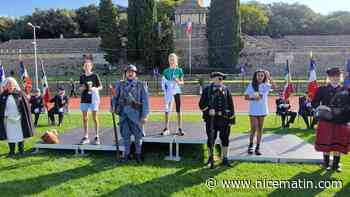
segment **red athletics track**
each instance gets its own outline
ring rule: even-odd
[[[182,104],[182,111],[185,112],[200,112],[199,108],[198,107],[199,96],[195,95],[196,96],[183,95],[181,100]],[[248,101],[244,100],[243,96],[236,96],[232,97],[234,98],[235,109],[237,113],[247,113],[249,108],[248,103]],[[164,101],[163,96],[151,96],[150,99],[150,107],[152,112],[159,112],[163,111]],[[101,97],[100,111],[109,111],[110,103],[110,97]],[[70,101],[70,109],[71,111],[75,111],[79,110],[79,108],[80,98],[78,97],[76,98],[71,98]],[[270,96],[269,99],[269,106],[270,112],[275,112],[276,104],[275,106],[275,101],[276,97],[274,96]],[[298,98],[297,96],[293,96],[290,98],[290,102],[294,111],[298,110]]]

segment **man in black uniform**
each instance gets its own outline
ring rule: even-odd
[[[43,99],[40,92],[40,89],[36,89],[30,99],[31,109],[31,113],[34,114],[35,118],[34,125],[36,128],[38,125],[38,121],[41,113],[44,106],[43,103]]]
[[[211,75],[212,83],[204,89],[199,102],[199,106],[203,113],[203,118],[206,124],[206,131],[208,138],[207,144],[209,151],[209,156],[208,163],[210,166],[210,168],[214,168],[213,148],[217,137],[218,131],[221,142],[222,148],[222,155],[223,157],[222,164],[230,167],[230,165],[227,158],[228,154],[230,128],[232,124],[235,124],[235,120],[234,107],[232,97],[230,91],[227,87],[223,85],[223,81],[226,77],[226,75],[222,73],[218,72],[213,72]]]
[[[55,97],[51,98],[49,102],[52,103],[54,103],[54,107],[49,110],[48,114],[52,125],[55,125],[55,119],[54,115],[58,113],[59,119],[58,127],[59,126],[61,125],[63,120],[65,107],[67,107],[68,103],[68,98],[65,94],[65,91],[63,87],[60,87],[59,89],[59,93]]]
[[[299,109],[298,113],[303,119],[308,129],[312,128],[312,130],[317,123],[317,121],[314,117],[314,115],[315,109],[312,107],[311,100],[309,97],[307,91],[306,94],[304,96],[300,97],[299,98]],[[309,121],[309,117],[311,117],[311,121]]]
[[[282,128],[289,128],[291,123],[292,124],[293,124],[297,115],[297,113],[290,110],[291,108],[289,100],[284,99],[284,97],[283,93],[280,93],[280,97],[276,100],[276,108],[277,106],[276,114],[280,116],[281,116],[282,126]],[[288,117],[290,117],[288,121],[287,119],[287,124],[286,122],[286,118],[288,119]]]

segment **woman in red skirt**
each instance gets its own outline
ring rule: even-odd
[[[339,165],[341,153],[346,154],[350,149],[350,128],[348,124],[346,124],[350,121],[346,120],[349,115],[349,110],[344,110],[340,116],[333,116],[329,119],[325,120],[320,119],[316,132],[315,149],[318,151],[323,152],[323,158],[324,162],[323,166],[328,170],[332,169],[341,172],[341,169]],[[328,80],[328,85],[322,86],[317,90],[316,95],[312,103],[315,108],[321,105],[329,107],[332,111],[335,109],[346,109],[350,102],[349,91],[340,85],[341,73],[340,68],[332,68],[327,70]],[[333,154],[333,164],[331,167],[329,164],[331,151]]]

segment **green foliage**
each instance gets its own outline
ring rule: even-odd
[[[113,5],[112,0],[101,0],[100,2],[99,19],[98,26],[99,30],[99,34],[101,37],[101,49],[106,53],[105,58],[109,63],[113,65],[117,64],[119,59],[121,55],[122,46],[121,41],[121,35],[118,29],[117,14],[117,8]]]
[[[79,25],[81,30],[84,34],[88,34],[92,36],[97,36],[98,32],[98,28],[99,12],[99,8],[95,5],[88,5],[90,6],[82,7],[78,8],[76,11],[76,20]]]
[[[150,69],[154,66],[155,62],[155,53],[156,27],[157,17],[156,2],[153,0],[130,0],[128,8],[128,61],[136,63],[143,65],[145,69]]]
[[[265,30],[267,27],[269,20],[268,14],[265,10],[260,8],[253,4],[242,4],[240,9],[241,15],[241,22],[242,32],[251,35],[259,35],[264,34]]]
[[[228,1],[220,0],[211,1],[211,3],[208,20],[208,41],[209,45],[208,50],[209,57],[208,61],[210,66],[215,67],[227,67],[232,71],[236,71],[236,66],[238,62],[240,52],[242,48],[242,44],[240,36],[240,2],[239,0]]]

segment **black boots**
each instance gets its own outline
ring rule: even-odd
[[[15,145],[17,144],[13,143],[8,143],[9,147],[9,150],[8,157],[13,157],[15,154]]]
[[[19,155],[22,155],[23,157],[24,153],[24,142],[22,141],[23,142],[18,142],[18,147]]]
[[[227,158],[225,156],[222,161],[221,165],[228,167],[232,167]]]
[[[253,154],[253,143],[250,143],[248,149],[248,154],[251,155]]]
[[[330,159],[330,155],[328,154],[323,154],[323,167],[327,169],[328,170],[330,170],[329,165]]]
[[[15,154],[16,143],[8,143],[9,147],[9,152],[8,157],[13,157]],[[18,149],[19,155],[24,155],[24,141],[20,142],[18,142]]]
[[[142,162],[142,158],[141,154],[136,154],[136,161],[137,163],[141,163]]]
[[[338,171],[336,172],[341,172],[342,170],[339,164],[340,162],[340,156],[333,156],[333,162],[332,169]]]
[[[131,156],[132,155],[128,154],[126,155],[125,155],[121,162],[124,163],[126,163],[130,161],[131,160]],[[141,163],[142,161],[142,155],[140,154],[135,154],[135,158],[137,163]]]
[[[338,171],[336,172],[341,172],[342,170],[339,163],[340,163],[340,156],[333,156],[333,162],[332,166],[329,165],[330,161],[330,155],[328,154],[323,154],[323,167],[326,168],[327,171],[334,170]]]
[[[210,169],[214,169],[214,160],[213,156],[209,156],[207,164],[209,168],[210,166]]]
[[[260,151],[260,144],[257,144],[255,150],[255,154],[258,156],[262,155]]]

